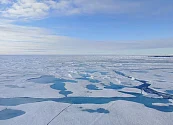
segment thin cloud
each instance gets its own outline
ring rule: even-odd
[[[52,33],[46,29],[37,27],[21,26],[16,25],[13,23],[19,19],[25,20],[42,19],[48,16],[51,16],[51,12],[58,15],[64,16],[82,14],[95,14],[100,13],[113,14],[117,14],[126,13],[131,14],[133,13],[141,15],[152,13],[152,15],[163,14],[168,14],[173,11],[173,7],[171,8],[172,5],[164,2],[163,0],[152,0],[148,1],[138,0],[130,1],[132,0],[91,0],[57,0],[59,1],[51,0],[1,0],[0,3],[5,8],[0,8],[0,54],[81,54],[117,54],[122,53],[128,50],[140,50],[164,48],[173,48],[173,38],[153,40],[137,41],[94,41],[90,40],[90,41],[72,37],[56,35]],[[156,4],[152,5],[153,1]],[[160,8],[161,4],[164,6]]]
[[[6,22],[6,24],[0,24],[0,54],[82,54],[115,54],[121,54],[123,50],[124,51],[130,50],[151,49],[164,48],[168,48],[172,47],[173,49],[173,43],[171,38],[169,39],[157,40],[135,41],[88,41],[70,37],[64,36],[60,36],[49,33],[50,32],[43,28],[34,27],[20,26],[19,26],[9,23]]]
[[[129,10],[133,10],[133,8],[139,7],[139,3],[137,2],[123,2],[119,0],[94,0],[90,1],[86,0],[61,0],[57,1],[51,0],[41,0],[43,1],[37,0],[18,0],[12,4],[8,6],[2,11],[2,15],[3,17],[14,18],[21,18],[32,19],[36,18],[36,19],[45,17],[49,15],[51,10],[58,14],[65,15],[70,15],[86,13],[111,13],[128,12]],[[2,3],[9,3],[9,1],[5,1]]]
[[[66,15],[87,14],[95,14],[99,13],[114,14],[125,14],[143,16],[149,15],[152,16],[160,15],[165,15],[169,14],[172,15],[173,8],[171,4],[167,1],[163,0],[152,0],[148,1],[140,0],[132,0],[134,1],[128,0],[77,0],[27,0],[16,0],[12,2],[12,0],[2,0],[0,4],[9,4],[3,8],[0,9],[0,15],[3,17],[16,19],[20,19],[20,18],[28,20],[31,19],[41,19],[51,15],[53,12],[55,15],[68,16]]]
[[[10,4],[14,1],[12,0],[1,0],[0,3],[1,4]]]

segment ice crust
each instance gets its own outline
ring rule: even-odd
[[[122,124],[133,125],[137,124],[144,125],[172,125],[173,121],[173,97],[172,93],[173,89],[173,58],[140,56],[0,56],[0,125],[58,125],[105,125]]]

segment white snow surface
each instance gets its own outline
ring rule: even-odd
[[[65,56],[0,56],[0,125],[172,125],[173,123],[173,58],[141,56]],[[146,82],[150,84],[149,88],[157,92],[167,94],[170,98],[165,98],[159,94],[146,92],[144,87],[142,91],[138,86],[144,84],[138,80],[148,81]],[[10,112],[6,110],[10,108]],[[21,111],[25,113],[16,112]]]

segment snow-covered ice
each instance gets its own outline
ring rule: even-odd
[[[129,56],[0,56],[0,125],[79,125],[156,125],[172,125],[173,121],[173,57]]]

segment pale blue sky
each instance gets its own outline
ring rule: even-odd
[[[0,0],[0,54],[73,54],[131,54],[135,55],[146,54],[173,54],[173,1],[171,0]]]

